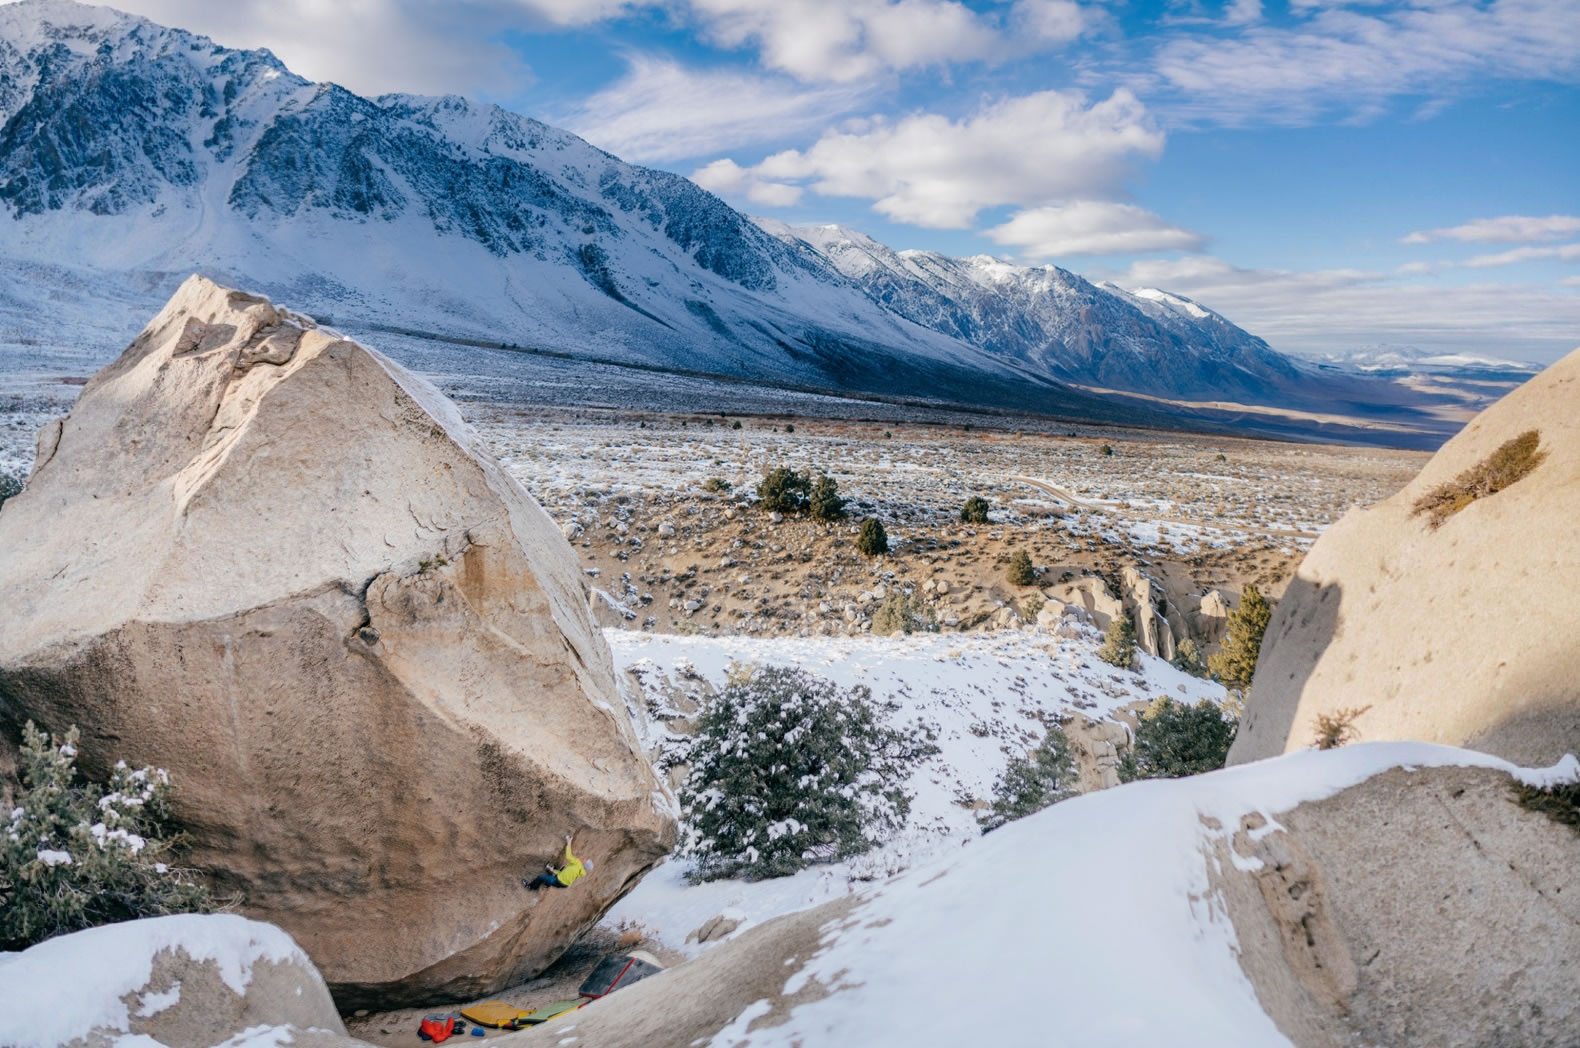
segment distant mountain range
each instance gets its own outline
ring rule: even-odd
[[[744,216],[681,176],[624,163],[573,135],[499,108],[452,97],[386,95],[371,99],[296,76],[266,50],[238,51],[143,19],[66,0],[23,0],[0,8],[0,341],[54,344],[127,333],[187,273],[198,270],[324,316],[350,331],[390,328],[819,389],[914,397],[1098,420],[1225,425],[1266,432],[1289,431],[1274,415],[1198,407],[1206,401],[1419,421],[1434,443],[1447,430],[1402,386],[1360,378],[1354,367],[1310,366],[1283,355],[1213,311],[1165,291],[1094,284],[1067,270],[893,249],[842,227],[793,228]]]

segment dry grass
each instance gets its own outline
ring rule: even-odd
[[[1329,750],[1345,745],[1359,737],[1359,733],[1353,723],[1372,707],[1368,706],[1338,709],[1331,714],[1319,714],[1316,719],[1315,743],[1318,749]]]
[[[1529,430],[1506,442],[1480,463],[1460,474],[1453,482],[1441,485],[1418,500],[1414,508],[1415,515],[1429,514],[1432,528],[1439,527],[1446,519],[1477,500],[1499,492],[1528,475],[1546,459],[1548,453],[1539,448],[1540,434],[1538,430]]]

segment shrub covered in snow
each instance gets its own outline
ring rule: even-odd
[[[1223,767],[1238,724],[1238,719],[1208,698],[1192,705],[1164,697],[1156,700],[1141,714],[1133,749],[1120,760],[1119,775],[1123,782],[1146,778],[1175,778],[1212,771]]]
[[[1012,758],[995,784],[995,794],[990,807],[978,820],[985,833],[1076,795],[1077,772],[1068,740],[1061,726],[1051,725],[1041,743],[1027,755]]]
[[[73,727],[61,742],[37,729],[30,720],[25,728],[20,762],[22,787],[15,807],[0,822],[0,951],[21,949],[55,935],[124,920],[186,912],[212,912],[216,907],[206,888],[190,874],[169,865],[179,840],[165,837],[169,815],[170,779],[162,769],[132,769],[118,762],[107,786],[79,781],[75,767],[77,730]]]
[[[692,769],[679,794],[684,811],[685,853],[693,859],[695,881],[741,876],[752,879],[792,874],[814,862],[842,860],[866,851],[903,822],[911,800],[902,787],[910,764],[936,750],[923,731],[899,731],[884,723],[893,707],[880,709],[865,686],[846,690],[796,668],[760,667],[736,676],[706,707],[685,752]]]

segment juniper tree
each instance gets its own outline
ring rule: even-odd
[[[798,512],[806,507],[811,487],[811,481],[808,475],[786,467],[778,467],[766,473],[756,489],[764,509],[771,511],[790,513]]]
[[[990,506],[986,499],[979,496],[972,496],[966,500],[961,510],[960,519],[963,523],[986,524],[989,520],[988,514]]]
[[[867,518],[862,522],[857,539],[857,548],[863,555],[874,556],[888,553],[889,549],[887,534],[881,522],[875,518]]]
[[[1255,585],[1247,584],[1238,608],[1229,616],[1227,633],[1220,652],[1210,657],[1208,663],[1212,676],[1229,687],[1249,688],[1255,671],[1263,638],[1271,617],[1271,607]]]
[[[1010,583],[1017,586],[1026,586],[1034,584],[1037,578],[1034,566],[1028,554],[1024,551],[1018,551],[1011,558],[1007,574],[1007,578]]]
[[[977,820],[985,833],[1075,795],[1077,777],[1074,759],[1067,737],[1060,726],[1049,726],[1042,742],[1027,755],[1012,758],[995,784],[993,801],[987,812]]]
[[[1239,721],[1209,699],[1203,699],[1194,705],[1163,697],[1153,702],[1140,716],[1133,749],[1121,759],[1119,774],[1123,781],[1145,778],[1173,778],[1202,773],[1223,767]]]
[[[830,476],[823,474],[818,477],[811,489],[808,508],[813,518],[822,521],[833,521],[841,519],[845,516],[845,499],[838,494],[837,482]]]
[[[1123,669],[1130,669],[1135,663],[1137,647],[1135,629],[1127,615],[1117,615],[1113,619],[1105,637],[1105,643],[1097,653],[1097,658]]]

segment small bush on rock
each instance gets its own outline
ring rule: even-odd
[[[865,686],[846,689],[797,669],[761,666],[731,681],[706,707],[684,755],[692,770],[679,793],[684,812],[685,852],[694,860],[693,881],[736,876],[754,879],[792,874],[815,862],[837,861],[865,852],[903,823],[911,800],[901,785],[914,762],[936,751],[929,733],[891,729]]]
[[[1358,718],[1370,709],[1369,705],[1365,707],[1340,709],[1331,714],[1319,714],[1316,719],[1314,743],[1318,749],[1325,750],[1335,749],[1354,741],[1360,736],[1354,723]]]
[[[1077,772],[1068,739],[1061,727],[1054,725],[1049,727],[1043,741],[1026,756],[1012,758],[995,784],[994,797],[990,807],[978,820],[984,833],[1076,795]]]
[[[1271,607],[1254,584],[1248,584],[1241,598],[1239,607],[1229,615],[1227,633],[1222,644],[1222,650],[1209,658],[1208,663],[1212,676],[1229,687],[1245,689],[1250,687],[1259,656],[1261,644],[1271,617]]]
[[[1135,629],[1128,616],[1121,615],[1114,618],[1106,634],[1104,644],[1097,653],[1097,658],[1122,669],[1131,669],[1135,663],[1137,647]]]
[[[835,521],[844,518],[846,500],[838,494],[837,482],[831,477],[825,474],[819,476],[812,487],[809,502],[809,512],[814,519],[822,521]]]
[[[61,741],[48,735],[27,722],[20,755],[21,787],[14,809],[0,823],[0,950],[19,950],[50,937],[108,923],[184,912],[211,912],[217,907],[207,890],[190,872],[171,867],[180,837],[167,837],[171,783],[163,769],[131,769],[123,762],[116,765],[106,786],[79,781],[75,766],[78,731],[72,727]]]
[[[857,548],[863,555],[874,556],[888,553],[889,549],[887,534],[881,522],[874,518],[868,518],[862,522],[857,540]]]
[[[23,490],[24,482],[20,477],[10,473],[0,472],[0,506]]]
[[[1007,579],[1012,585],[1021,586],[1028,586],[1034,584],[1037,577],[1035,568],[1028,554],[1024,551],[1018,551],[1012,556],[1007,574]]]
[[[1539,430],[1529,430],[1504,443],[1482,462],[1458,475],[1454,481],[1439,486],[1418,500],[1414,507],[1415,515],[1429,514],[1431,527],[1440,527],[1448,518],[1478,499],[1495,494],[1526,476],[1546,459],[1548,453],[1539,449],[1540,435]]]
[[[965,501],[960,514],[960,520],[965,523],[978,524],[986,524],[989,520],[988,515],[990,507],[986,499],[979,496],[972,496]]]
[[[1576,833],[1580,835],[1580,781],[1565,783],[1557,783],[1545,786],[1535,786],[1516,782],[1515,790],[1517,802],[1524,808],[1543,813],[1558,823],[1570,826]]]
[[[1164,696],[1154,702],[1141,715],[1133,749],[1122,758],[1118,769],[1121,780],[1126,782],[1144,778],[1174,778],[1203,773],[1223,767],[1239,721],[1209,699],[1203,699],[1193,706]]]
[[[791,513],[798,512],[806,507],[811,487],[810,476],[786,467],[777,467],[766,474],[757,487],[757,493],[764,509],[772,512]]]

